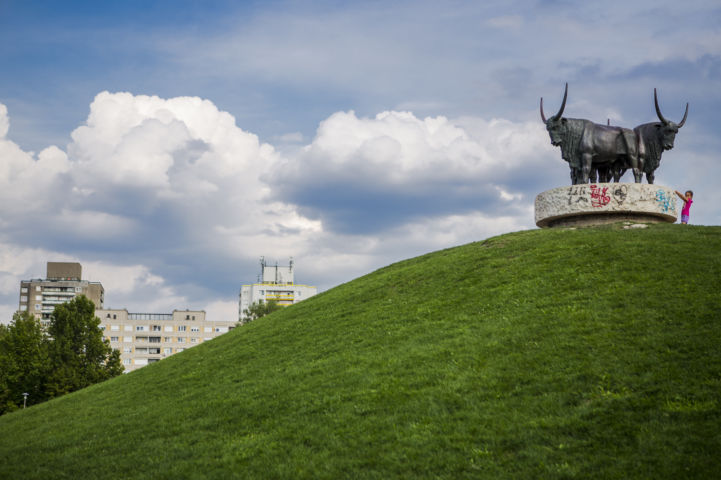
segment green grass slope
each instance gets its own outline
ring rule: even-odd
[[[721,463],[721,228],[671,225],[628,230],[615,226],[572,230],[535,230],[505,235],[394,264],[143,369],[41,405],[0,417],[0,478],[491,478],[718,478]]]

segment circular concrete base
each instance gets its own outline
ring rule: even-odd
[[[540,227],[573,226],[596,225],[621,221],[629,221],[649,223],[656,222],[676,222],[678,215],[674,190],[664,186],[635,183],[599,183],[593,184],[575,185],[548,190],[538,195],[535,200],[535,224]]]

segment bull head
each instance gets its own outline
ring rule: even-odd
[[[657,130],[659,130],[659,137],[661,137],[661,145],[664,150],[669,150],[673,148],[674,144],[675,136],[678,131],[684,124],[687,118],[688,110],[688,104],[687,102],[683,119],[677,124],[664,118],[660,110],[658,102],[656,89],[654,87],[654,99],[656,112],[661,123],[656,125]]]
[[[547,119],[546,119],[543,108],[543,99],[541,96],[540,105],[540,112],[542,120],[545,124],[551,138],[552,145],[559,146],[562,142],[561,130],[562,124],[566,121],[562,117],[562,115],[566,105],[568,89],[568,84],[566,83],[562,104],[557,114]]]

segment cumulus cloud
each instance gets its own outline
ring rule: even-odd
[[[110,257],[117,254],[126,255],[126,265],[118,266],[117,262],[90,263],[85,272],[97,271],[97,280],[108,284],[108,297],[138,305],[138,297],[150,303],[145,308],[182,308],[189,300],[161,281],[153,287],[155,297],[141,295],[149,284],[174,273],[173,284],[204,284],[215,276],[213,270],[220,263],[250,254],[257,255],[265,237],[298,237],[307,229],[317,231],[317,225],[306,221],[287,205],[267,200],[268,188],[258,178],[278,160],[274,147],[259,142],[258,137],[239,128],[230,114],[199,98],[183,97],[169,99],[125,93],[102,92],[94,99],[86,122],[74,131],[66,153],[52,145],[35,156],[5,138],[9,123],[6,107],[0,104],[0,157],[0,218],[9,247],[33,258],[33,268],[12,268],[11,258],[5,257],[0,267],[6,274],[2,286],[14,290],[23,275],[42,276],[45,261],[58,258],[48,252],[64,251]]]
[[[275,198],[300,206],[301,213],[322,221],[326,229],[347,233],[372,232],[415,221],[419,218],[482,210],[495,211],[497,215],[508,215],[516,209],[519,202],[508,202],[513,198],[522,199],[521,191],[544,176],[524,174],[524,170],[543,170],[552,154],[545,131],[536,124],[519,124],[503,120],[461,119],[454,122],[444,117],[418,118],[409,112],[386,111],[371,118],[359,118],[353,111],[334,114],[322,122],[312,143],[295,157],[279,162],[273,171],[263,177],[272,187]]]

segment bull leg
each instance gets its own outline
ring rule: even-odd
[[[649,185],[654,183],[655,173],[653,172],[646,172],[646,177]]]
[[[615,165],[613,169],[613,174],[614,182],[618,183],[625,172],[625,170],[622,166],[618,165]]]
[[[573,186],[582,183],[582,176],[581,169],[577,168],[571,168],[571,172],[570,173]]]
[[[642,183],[643,173],[639,165],[639,160],[637,156],[633,156],[629,158],[631,166],[634,175],[635,183]]]
[[[610,180],[610,166],[605,166],[601,167],[598,167],[598,171],[599,173],[598,178],[598,182],[603,183],[608,183]]]
[[[581,159],[582,170],[581,173],[581,183],[585,184],[589,183],[589,180],[592,167],[592,155],[588,153],[582,154]]]

